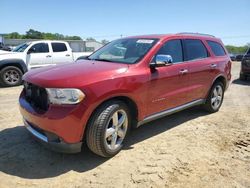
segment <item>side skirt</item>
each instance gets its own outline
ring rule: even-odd
[[[177,107],[173,108],[163,111],[156,113],[146,117],[144,120],[140,121],[137,123],[137,127],[138,127],[144,124],[157,119],[161,118],[165,116],[170,115],[174,113],[178,112],[191,107],[199,105],[204,104],[206,100],[204,99],[198,99],[200,100],[196,100],[185,104]]]

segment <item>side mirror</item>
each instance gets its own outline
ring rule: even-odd
[[[150,65],[150,67],[154,68],[159,67],[167,66],[172,65],[173,61],[171,55],[164,55],[160,54],[156,56],[155,61],[156,62],[151,62]]]
[[[35,51],[35,49],[34,48],[30,48],[27,53],[28,54],[34,53]]]

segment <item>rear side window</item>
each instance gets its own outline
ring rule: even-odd
[[[188,61],[193,60],[200,59],[208,57],[208,53],[206,48],[202,42],[201,40],[195,39],[186,39],[182,41],[185,43],[184,44],[185,56],[185,60]]]
[[[36,43],[38,44],[35,44],[30,48],[34,51],[31,53],[48,53],[49,51],[48,44],[46,43]]]
[[[65,44],[63,43],[52,43],[52,46],[53,52],[62,52],[67,51],[67,48]]]
[[[169,40],[171,41],[167,41],[160,49],[157,53],[157,55],[161,54],[162,55],[171,55],[172,59],[173,59],[173,63],[177,62],[181,62],[183,61],[182,46],[181,41],[179,40]]]
[[[226,55],[226,54],[222,46],[220,46],[222,45],[218,43],[213,41],[207,41],[208,44],[212,50],[216,57],[217,56],[222,56]]]

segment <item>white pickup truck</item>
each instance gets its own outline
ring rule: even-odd
[[[56,41],[44,40],[40,41],[37,41],[25,43],[18,46],[12,51],[8,52],[9,51],[0,51],[0,85],[5,86],[14,86],[22,84],[22,75],[27,71],[34,68],[44,67],[45,66],[61,64],[75,61],[79,58],[83,56],[87,56],[91,54],[90,52],[73,52],[68,43],[63,41]]]

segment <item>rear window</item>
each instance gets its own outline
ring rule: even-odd
[[[67,48],[65,44],[63,43],[52,43],[52,46],[53,52],[62,52],[67,51]]]
[[[250,54],[250,47],[247,53],[249,56]]]
[[[226,55],[226,54],[221,44],[218,43],[213,41],[207,41],[208,44],[212,50],[216,57],[217,56],[222,56]]]
[[[201,40],[195,39],[185,39],[184,42],[185,56],[185,60],[188,61],[199,59],[202,59],[208,57],[208,53],[206,48],[202,42]]]

